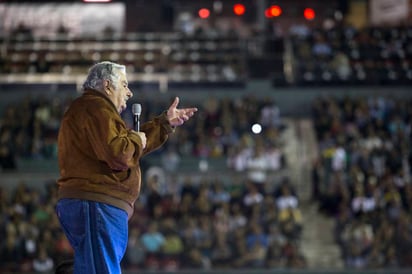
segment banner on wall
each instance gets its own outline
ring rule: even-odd
[[[40,3],[35,4],[27,3],[8,3],[0,4],[0,33],[6,35],[10,33],[22,24],[30,29],[35,35],[42,36],[46,36],[56,33],[59,27],[62,26],[69,31],[70,34],[77,35],[87,35],[91,34],[95,35],[101,33],[106,29],[109,28],[115,32],[123,32],[125,19],[125,7],[124,3],[109,3],[105,4],[79,3]]]
[[[370,23],[374,25],[378,25],[388,23],[394,23],[401,22],[407,19],[409,15],[409,11],[410,5],[409,0],[369,0],[370,12]]]

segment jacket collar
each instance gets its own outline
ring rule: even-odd
[[[103,93],[93,89],[85,89],[83,95],[90,96],[97,96],[105,99],[113,108],[116,112],[117,113],[118,113],[117,109],[113,102],[104,94]]]

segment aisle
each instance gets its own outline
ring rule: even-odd
[[[287,141],[285,151],[289,167],[289,176],[296,186],[300,201],[300,208],[302,212],[304,226],[303,231],[301,245],[301,249],[307,260],[309,268],[326,269],[342,269],[343,265],[340,256],[339,248],[335,243],[333,237],[333,232],[334,220],[321,215],[317,210],[317,204],[310,201],[312,188],[311,185],[311,165],[313,160],[317,155],[316,141],[311,121],[308,119],[297,120],[291,119],[286,119],[287,129],[284,136]]]

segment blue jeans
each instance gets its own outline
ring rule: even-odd
[[[74,250],[74,274],[121,274],[120,263],[125,253],[128,239],[128,219],[127,212],[123,210],[103,203],[74,199],[61,199],[56,206],[56,212],[61,224],[62,228],[66,235]]]

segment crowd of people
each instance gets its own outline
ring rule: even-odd
[[[280,135],[284,127],[279,108],[273,100],[245,96],[236,100],[208,98],[199,109],[199,117],[174,133],[164,148],[153,154],[168,158],[163,171],[167,174],[166,178],[159,178],[159,174],[144,166],[146,173],[142,194],[135,206],[135,212],[129,224],[130,228],[128,248],[123,263],[124,269],[147,269],[168,270],[186,268],[217,269],[222,268],[301,268],[307,264],[300,250],[300,237],[303,226],[298,197],[292,183],[285,178],[281,181],[271,181],[270,172],[285,168]],[[59,263],[72,259],[73,252],[61,229],[54,210],[56,199],[56,182],[50,182],[44,192],[29,188],[23,181],[15,190],[1,189],[0,223],[2,228],[0,234],[6,240],[0,244],[1,270],[26,272],[51,272]],[[38,161],[45,159],[57,160],[56,140],[60,120],[68,104],[74,98],[26,98],[23,104],[9,105],[0,119],[2,172],[19,172],[18,160],[22,158]],[[205,177],[200,180],[178,173],[178,159],[183,157],[222,158],[227,162],[227,170],[240,175],[229,182],[215,178]],[[167,103],[148,100],[143,103],[142,120],[150,119],[149,115],[163,110]],[[251,126],[258,122],[262,128],[261,134],[252,133]],[[123,117],[128,125],[133,126],[132,115],[126,111]]]
[[[198,31],[190,35],[182,31],[171,31],[167,33],[153,31],[149,33],[143,31],[137,32],[116,32],[108,26],[101,33],[97,33],[93,30],[94,35],[70,35],[62,24],[56,32],[48,33],[51,37],[38,34],[28,26],[21,23],[11,34],[0,34],[0,41],[5,45],[0,55],[0,73],[5,75],[22,74],[29,74],[35,77],[44,74],[62,74],[69,77],[74,76],[86,71],[88,67],[101,60],[109,60],[126,65],[129,73],[145,75],[160,74],[168,78],[169,84],[207,83],[216,84],[221,83],[238,86],[243,84],[245,73],[245,68],[242,56],[244,51],[240,46],[239,38],[234,31],[228,31],[231,35],[217,31],[212,36],[213,30]],[[90,48],[91,44],[96,45]]]
[[[290,76],[282,70],[278,71],[284,83],[301,86],[314,85],[340,85],[344,84],[371,85],[404,85],[412,82],[412,48],[408,45],[412,42],[411,26],[388,27],[374,26],[357,27],[338,21],[332,21],[316,27],[303,23],[293,24],[287,29],[265,33],[267,46],[263,46],[253,39],[255,31],[251,30],[242,35],[240,30],[248,29],[244,24],[223,21],[223,24],[210,25],[203,21],[204,26],[196,28],[194,23],[188,24],[184,19],[177,32],[186,36],[175,40],[156,41],[160,38],[136,40],[136,45],[142,44],[147,50],[109,49],[113,43],[122,44],[134,40],[115,38],[108,42],[90,40],[90,43],[102,43],[99,50],[79,47],[64,49],[64,44],[72,44],[66,41],[61,42],[63,49],[55,49],[53,45],[57,41],[50,41],[49,51],[38,51],[36,48],[23,50],[19,40],[15,44],[11,43],[5,45],[4,60],[0,60],[0,70],[4,73],[51,73],[60,72],[67,75],[78,72],[79,67],[87,67],[97,60],[109,58],[128,65],[129,71],[137,73],[167,73],[171,82],[217,82],[222,81],[227,84],[246,81],[245,77],[255,75],[254,70],[262,70],[258,66],[251,68],[244,67],[245,60],[241,56],[272,54],[274,49],[278,47],[275,43],[282,44],[290,42],[292,49],[292,61],[288,63],[291,67]],[[284,59],[285,49],[277,49],[275,53],[278,58]],[[27,33],[27,28],[21,26],[17,31]],[[241,44],[249,44],[247,48],[238,46]],[[274,23],[275,30],[281,27]],[[225,29],[219,25],[232,27]],[[208,39],[202,39],[204,33]],[[241,39],[245,39],[245,43],[240,43]],[[259,66],[265,66],[262,62]]]
[[[178,165],[169,165],[167,182],[160,183],[156,172],[147,176],[143,192],[135,206],[135,213],[130,222],[129,247],[123,262],[125,269],[236,268],[254,267],[281,268],[306,267],[306,262],[299,247],[301,231],[304,227],[299,206],[299,199],[292,184],[286,179],[282,182],[268,182],[264,171],[255,169],[262,166],[270,170],[279,170],[282,166],[281,156],[267,158],[281,147],[279,136],[283,126],[278,106],[274,101],[247,96],[233,100],[210,98],[204,102],[199,111],[199,119],[176,132],[163,150],[156,152],[165,157],[201,157],[205,158],[222,157],[226,159],[228,169],[248,176],[233,177],[229,183],[215,178],[204,178],[199,181],[189,176],[177,176]],[[412,238],[412,186],[410,181],[411,151],[411,122],[410,101],[384,97],[348,98],[320,97],[313,104],[313,117],[319,148],[319,157],[313,165],[313,199],[319,203],[319,210],[336,220],[334,236],[342,251],[342,258],[348,268],[410,267]],[[62,233],[54,212],[55,196],[55,182],[48,184],[44,193],[29,188],[22,183],[14,192],[1,189],[1,235],[5,240],[1,245],[2,269],[40,272],[52,269],[60,262],[71,258],[72,250]],[[13,172],[11,159],[22,157],[37,159],[56,157],[55,138],[59,127],[58,122],[70,98],[51,101],[38,99],[26,100],[18,113],[15,106],[9,105],[1,120],[2,172]],[[147,101],[142,117],[165,107],[161,102]],[[257,121],[263,126],[262,134],[254,134],[249,126]],[[126,113],[124,119],[131,125],[131,117]],[[19,168],[14,161],[14,169]]]
[[[183,157],[218,158],[227,158],[227,167],[240,172],[252,169],[254,160],[258,158],[265,159],[261,172],[265,173],[282,169],[285,165],[280,135],[284,127],[279,107],[272,98],[262,99],[251,96],[244,96],[233,101],[229,98],[209,98],[203,102],[196,122],[190,121],[186,127],[181,129],[171,136],[167,144],[153,155],[164,153],[163,157],[173,158],[176,165],[168,164],[165,168],[171,172],[178,167],[179,160]],[[57,135],[61,118],[66,108],[73,97],[62,98],[56,97],[51,98],[41,97],[33,98],[27,97],[21,102],[6,106],[0,119],[0,164],[3,171],[19,169],[18,164],[18,159],[55,159],[57,155]],[[141,117],[142,121],[150,119],[151,113],[160,113],[165,107],[167,102],[142,99],[141,103],[145,106],[142,111]],[[131,111],[125,111],[123,115],[126,122],[131,128],[134,124]],[[262,131],[258,134],[253,133],[251,128],[254,123],[261,124]],[[264,151],[257,156],[258,151]]]
[[[319,202],[320,211],[335,219],[335,238],[341,249],[342,258],[346,266],[350,268],[364,269],[412,267],[412,189],[411,176],[412,153],[411,140],[411,99],[404,100],[388,97],[350,98],[336,98],[331,96],[319,98],[313,103],[313,116],[319,147],[319,157],[313,165],[313,199]]]
[[[298,28],[291,33],[293,50],[296,61],[295,77],[298,85],[354,85],[404,85],[412,82],[412,49],[409,45],[412,40],[411,27],[404,26],[394,27],[370,27],[358,28],[348,25],[333,25],[326,28],[310,29],[304,26]]]
[[[261,191],[252,181],[245,179],[240,182],[223,183],[217,178],[204,178],[199,182],[188,176],[171,176],[167,184],[167,189],[161,189],[157,175],[148,176],[141,196],[135,205],[135,212],[129,222],[130,231],[127,249],[123,262],[123,270],[157,270],[198,269],[261,268],[278,269],[301,268],[306,267],[306,261],[301,252],[300,245],[301,232],[304,228],[299,203],[293,184],[286,179],[275,184],[272,192]],[[14,191],[1,190],[0,222],[1,226],[0,236],[5,239],[0,246],[0,268],[4,271],[24,273],[52,273],[58,264],[72,260],[73,251],[62,231],[54,210],[56,202],[56,182],[45,183],[45,192],[30,188],[22,181]]]

